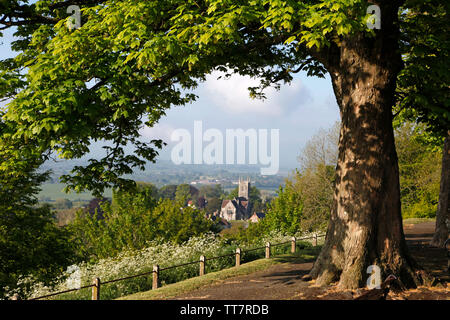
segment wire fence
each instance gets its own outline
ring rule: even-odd
[[[100,300],[100,290],[102,285],[104,285],[145,276],[152,275],[152,290],[159,288],[161,284],[160,272],[164,271],[199,264],[199,276],[206,274],[206,262],[219,259],[235,257],[235,266],[238,267],[241,265],[243,255],[260,250],[265,250],[265,258],[270,259],[272,248],[281,246],[291,244],[291,253],[296,253],[297,241],[313,239],[314,246],[317,246],[318,242],[318,238],[324,237],[326,234],[317,234],[310,237],[297,238],[293,237],[290,241],[274,244],[267,242],[266,246],[243,250],[237,248],[234,253],[211,257],[206,257],[202,255],[199,260],[185,263],[162,268],[155,264],[152,271],[142,273],[102,282],[98,277],[94,278],[92,284],[80,287],[45,295],[29,299],[30,300],[40,300],[88,288],[92,288],[92,300]]]

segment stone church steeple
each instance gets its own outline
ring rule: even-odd
[[[238,197],[241,198],[241,197],[246,199],[244,200],[249,200],[250,181],[248,178],[245,180],[239,178],[239,186]]]

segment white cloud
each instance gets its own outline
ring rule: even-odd
[[[288,114],[306,102],[311,101],[311,96],[308,91],[298,79],[294,80],[290,85],[282,85],[281,89],[278,91],[273,88],[268,88],[265,92],[267,99],[263,100],[250,98],[248,88],[258,86],[259,82],[257,79],[253,79],[248,76],[233,75],[229,80],[224,78],[216,79],[220,76],[225,74],[219,72],[215,72],[207,76],[204,86],[204,93],[211,102],[228,112],[234,114],[238,113],[243,114],[256,114],[268,116],[280,116]]]
[[[142,129],[140,131],[141,136],[152,139],[160,139],[166,142],[169,142],[172,133],[175,129],[174,127],[168,124],[164,124],[158,123],[153,127],[150,127],[146,126]]]

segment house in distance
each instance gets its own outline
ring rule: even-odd
[[[250,180],[248,179],[244,180],[240,178],[239,179],[238,197],[231,200],[223,200],[220,213],[220,217],[228,221],[233,220],[246,220],[250,218],[252,214],[252,208],[253,206],[249,199],[250,185]]]
[[[256,223],[260,221],[261,219],[265,218],[265,213],[260,213],[254,212],[252,216],[249,219],[250,222]]]

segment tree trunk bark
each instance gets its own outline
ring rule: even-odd
[[[449,130],[446,138],[444,143],[442,161],[440,188],[439,200],[436,217],[436,222],[435,233],[431,242],[431,245],[438,247],[443,247],[445,242],[448,238],[449,234],[450,214],[450,205],[449,207],[450,199],[450,130]]]
[[[341,124],[334,202],[324,246],[310,274],[311,278],[316,278],[318,284],[327,284],[337,281],[340,289],[353,289],[366,286],[368,265],[380,266],[382,278],[390,274],[397,276],[406,287],[415,287],[419,282],[415,272],[418,267],[409,254],[404,237],[401,212],[398,161],[395,147],[392,123],[392,107],[395,101],[396,78],[402,64],[398,49],[397,9],[383,7],[382,12],[382,27],[374,39],[359,35],[343,40],[331,63],[327,67],[330,73],[337,101],[340,108]]]

